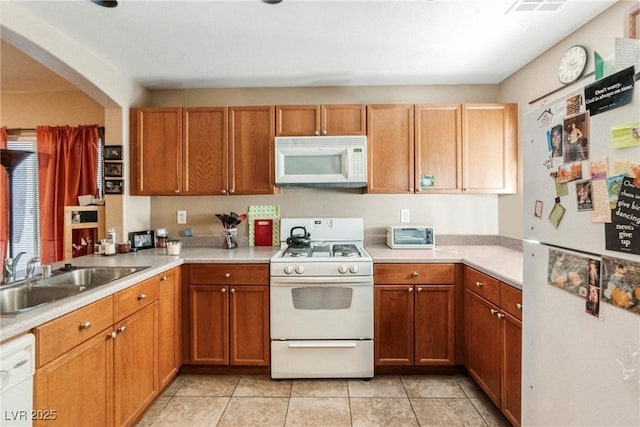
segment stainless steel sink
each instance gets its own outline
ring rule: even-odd
[[[71,271],[59,272],[48,278],[32,279],[14,283],[0,288],[0,315],[17,315],[41,306],[50,302],[76,295],[86,290],[95,288],[147,268],[147,266],[141,267],[80,267]]]
[[[96,287],[121,278],[149,267],[79,267],[76,269],[56,274],[48,278],[44,278],[31,281],[32,286],[42,287],[47,286],[47,287],[63,285],[69,285],[82,286],[88,288]]]

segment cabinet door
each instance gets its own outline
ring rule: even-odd
[[[130,118],[131,162],[131,195],[176,195],[182,193],[182,108],[143,108],[131,110]]]
[[[461,107],[458,103],[449,105],[417,105],[415,111],[415,123],[416,127],[415,136],[415,178],[416,192],[441,193],[458,193],[462,191],[461,125]],[[426,175],[433,177],[430,187],[424,185],[431,180],[422,178]]]
[[[189,285],[190,299],[191,363],[196,364],[229,365],[229,326],[228,295],[226,286],[210,285]]]
[[[218,195],[228,188],[228,112],[226,106],[217,108],[184,108],[183,113],[183,163],[182,167],[183,181],[183,195]]]
[[[415,365],[455,365],[455,313],[454,309],[455,303],[454,285],[420,285],[416,287],[415,304]]]
[[[469,373],[496,405],[500,407],[501,367],[501,321],[496,315],[499,311],[497,306],[490,303],[470,290],[465,290],[465,332],[466,354],[466,365]]]
[[[519,426],[521,421],[521,371],[522,337],[522,328],[521,321],[511,315],[504,313],[502,319],[502,392],[501,409],[509,421],[515,426]]]
[[[113,340],[106,334],[112,330],[108,328],[40,369],[36,370],[34,381],[34,409],[51,416],[49,420],[39,419],[34,421],[34,426],[80,426],[89,423],[98,426],[113,426]]]
[[[337,104],[335,105],[323,105],[321,117],[321,135],[366,135],[366,109],[365,105],[359,104]]]
[[[269,286],[239,286],[235,285],[230,287],[230,365],[237,365],[268,366],[270,345],[269,338]]]
[[[181,364],[181,348],[180,331],[181,325],[180,321],[181,317],[180,310],[181,305],[180,290],[180,268],[175,268],[164,273],[159,276],[159,372],[160,389],[164,388],[173,378],[176,374]]]
[[[158,302],[156,301],[113,326],[117,334],[114,340],[113,362],[114,366],[114,393],[115,425],[131,425],[144,411],[152,402],[159,392],[158,371]]]
[[[414,112],[413,105],[368,105],[367,109],[368,149],[368,193],[414,193]]]
[[[414,345],[414,299],[412,286],[398,285],[374,285],[374,309],[375,365],[413,365]]]
[[[229,112],[229,122],[230,132],[229,136],[230,150],[230,185],[228,190],[230,194],[273,194],[277,192],[275,185],[274,150],[274,120],[275,108],[271,106],[259,106],[257,107],[230,107]]]
[[[276,136],[307,136],[320,135],[320,106],[316,105],[285,105],[276,107]]]
[[[471,193],[515,193],[517,188],[517,104],[465,104],[462,111],[463,125],[463,163],[464,167],[463,176],[463,191]]]

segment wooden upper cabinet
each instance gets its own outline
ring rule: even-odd
[[[140,109],[132,109],[130,115],[131,165],[131,185],[130,189],[132,195],[173,195],[180,194],[182,190],[182,108],[142,108]]]
[[[366,135],[366,107],[361,104],[336,104],[334,105],[284,105],[276,107],[276,136],[308,136],[351,135]]]
[[[517,118],[518,112],[516,104],[464,104],[462,108],[463,152],[463,191],[470,193],[515,193],[517,189]]]
[[[229,194],[274,194],[280,191],[275,186],[274,143],[275,126],[274,124],[275,106],[251,106],[249,107],[229,107],[229,144],[230,148],[229,155]]]
[[[228,166],[228,109],[224,107],[208,108],[183,108],[182,128],[183,164],[182,171],[183,195],[210,195],[221,194],[227,188]]]
[[[368,163],[368,193],[414,193],[414,109],[412,104],[398,104],[388,105],[367,105]]]
[[[415,186],[416,192],[431,193],[458,193],[462,191],[461,132],[461,116],[462,108],[460,104],[449,104],[445,105],[415,105]]]

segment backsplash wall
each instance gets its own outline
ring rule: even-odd
[[[221,235],[222,229],[220,221],[215,217],[215,213],[246,213],[249,205],[279,205],[281,217],[364,217],[365,233],[369,235],[385,234],[387,224],[400,224],[400,209],[410,209],[410,224],[418,224],[434,226],[436,234],[467,235],[498,235],[498,195],[440,195],[436,194],[398,195],[359,194],[359,190],[317,189],[283,189],[281,195],[245,196],[181,196],[151,197],[151,228],[155,229],[163,227],[168,229],[170,236],[178,236],[181,229],[192,228],[195,235]],[[187,210],[187,225],[177,225],[176,210]],[[239,226],[239,236],[248,236],[248,225],[244,223]]]

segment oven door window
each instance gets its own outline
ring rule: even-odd
[[[301,287],[291,289],[293,306],[297,310],[342,310],[351,308],[353,289],[346,287]]]

